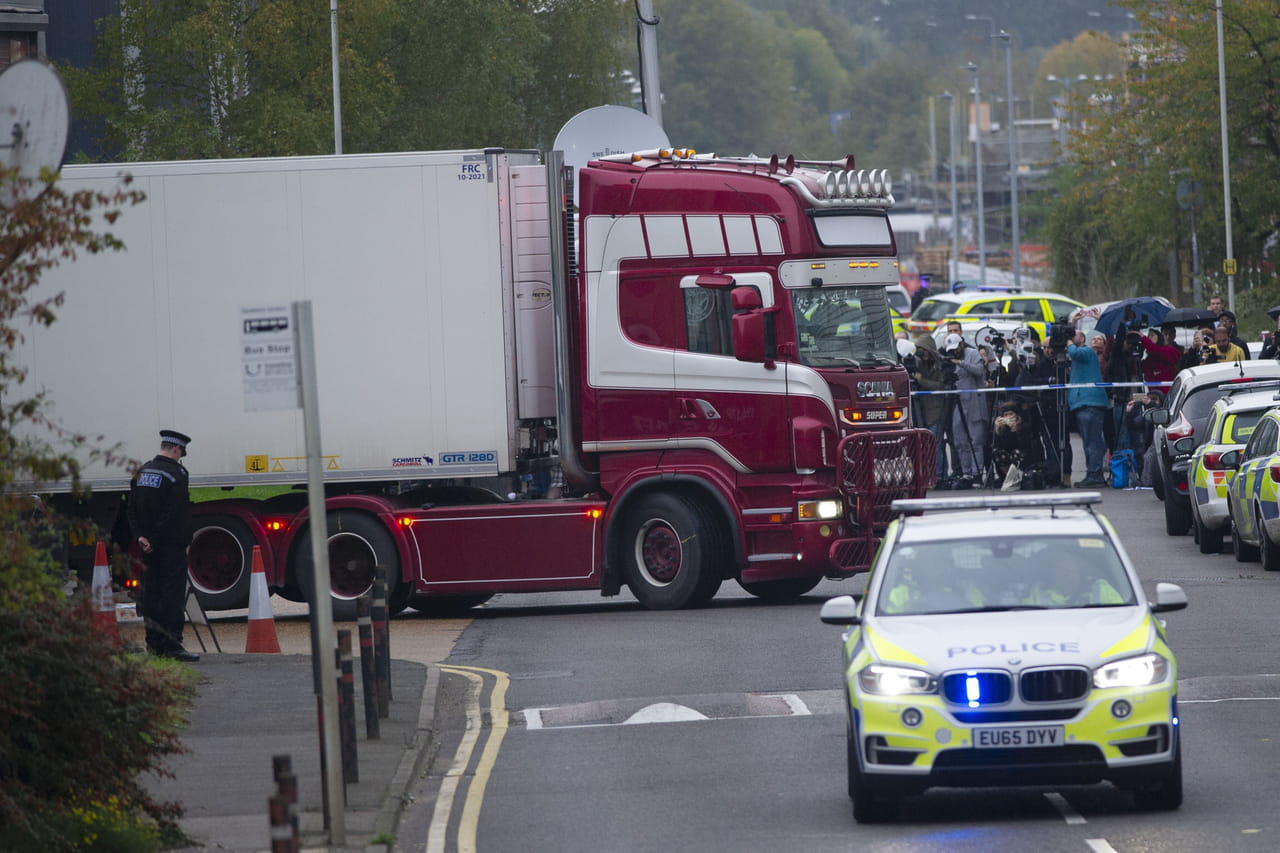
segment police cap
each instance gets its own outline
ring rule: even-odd
[[[188,436],[175,430],[161,430],[159,433],[163,444],[168,444],[175,445],[182,449],[182,454],[186,456],[186,446],[192,439]]]

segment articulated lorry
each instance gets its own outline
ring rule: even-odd
[[[208,609],[243,608],[249,598],[252,547],[260,545],[270,589],[298,601],[312,596],[304,423],[298,410],[246,411],[243,338],[251,308],[309,300],[313,311],[332,596],[349,600],[368,590],[379,564],[390,573],[392,608],[468,608],[499,592],[597,589],[614,596],[625,586],[650,609],[698,606],[730,578],[763,599],[789,598],[868,566],[894,497],[921,497],[934,477],[931,436],[910,427],[908,377],[898,362],[884,287],[899,282],[887,174],[855,169],[853,161],[798,163],[791,158],[724,158],[671,149],[607,156],[568,169],[555,151],[486,150],[69,166],[62,173],[67,188],[113,185],[125,171],[148,198],[112,225],[127,250],[78,259],[52,270],[39,287],[67,295],[55,325],[31,331],[17,355],[30,369],[25,390],[48,390],[53,420],[72,433],[103,435],[136,460],[153,456],[162,427],[194,436],[186,461],[193,486],[226,490],[194,506],[197,532],[189,553],[191,583]],[[128,470],[91,465],[85,471],[95,523],[110,531],[129,489]],[[572,498],[528,500],[523,481],[556,467]]]

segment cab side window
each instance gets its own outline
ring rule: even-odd
[[[731,328],[732,303],[729,289],[714,289],[696,287],[683,289],[684,316],[688,351],[718,355],[733,355],[733,349]]]

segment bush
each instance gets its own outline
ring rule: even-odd
[[[88,604],[44,599],[36,603],[9,597],[0,607],[0,849],[146,849],[148,837],[161,841],[182,839],[176,821],[181,814],[180,803],[154,801],[138,780],[146,772],[171,777],[163,759],[185,751],[178,738],[195,691],[196,673],[189,668],[130,652],[98,630]]]

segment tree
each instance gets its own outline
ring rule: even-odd
[[[124,464],[100,436],[68,436],[49,419],[45,394],[22,387],[26,373],[21,355],[27,327],[53,324],[65,295],[38,291],[41,273],[57,264],[73,262],[79,254],[118,250],[122,243],[107,230],[125,209],[143,199],[125,180],[110,189],[63,192],[46,170],[39,181],[21,178],[13,170],[0,170],[0,317],[0,675],[0,848],[11,850],[109,849],[151,849],[183,839],[175,821],[181,805],[154,801],[138,778],[145,772],[165,774],[164,757],[183,751],[177,735],[195,688],[195,680],[146,662],[99,632],[87,601],[65,599],[54,554],[60,525],[51,525],[47,506],[31,492],[57,480],[77,487],[81,454]],[[71,450],[57,452],[38,436],[53,429]]]
[[[1216,268],[1225,251],[1221,185],[1222,174],[1214,3],[1196,0],[1174,12],[1161,0],[1142,0],[1134,8],[1144,33],[1129,44],[1129,64],[1123,80],[1101,89],[1080,105],[1083,125],[1070,141],[1073,180],[1067,182],[1052,215],[1054,232],[1070,239],[1076,258],[1061,255],[1067,244],[1055,242],[1055,261],[1061,283],[1110,284],[1109,299],[1137,289],[1156,292],[1167,279],[1167,256],[1186,246],[1188,224],[1174,197],[1179,179],[1198,181],[1205,200],[1198,213],[1200,254],[1206,268]],[[1280,107],[1275,98],[1276,69],[1280,67],[1280,16],[1271,0],[1238,0],[1223,10],[1233,203],[1232,220],[1236,257],[1261,258],[1280,211],[1280,185],[1273,179],[1280,162]],[[1097,270],[1112,271],[1099,280]]]

